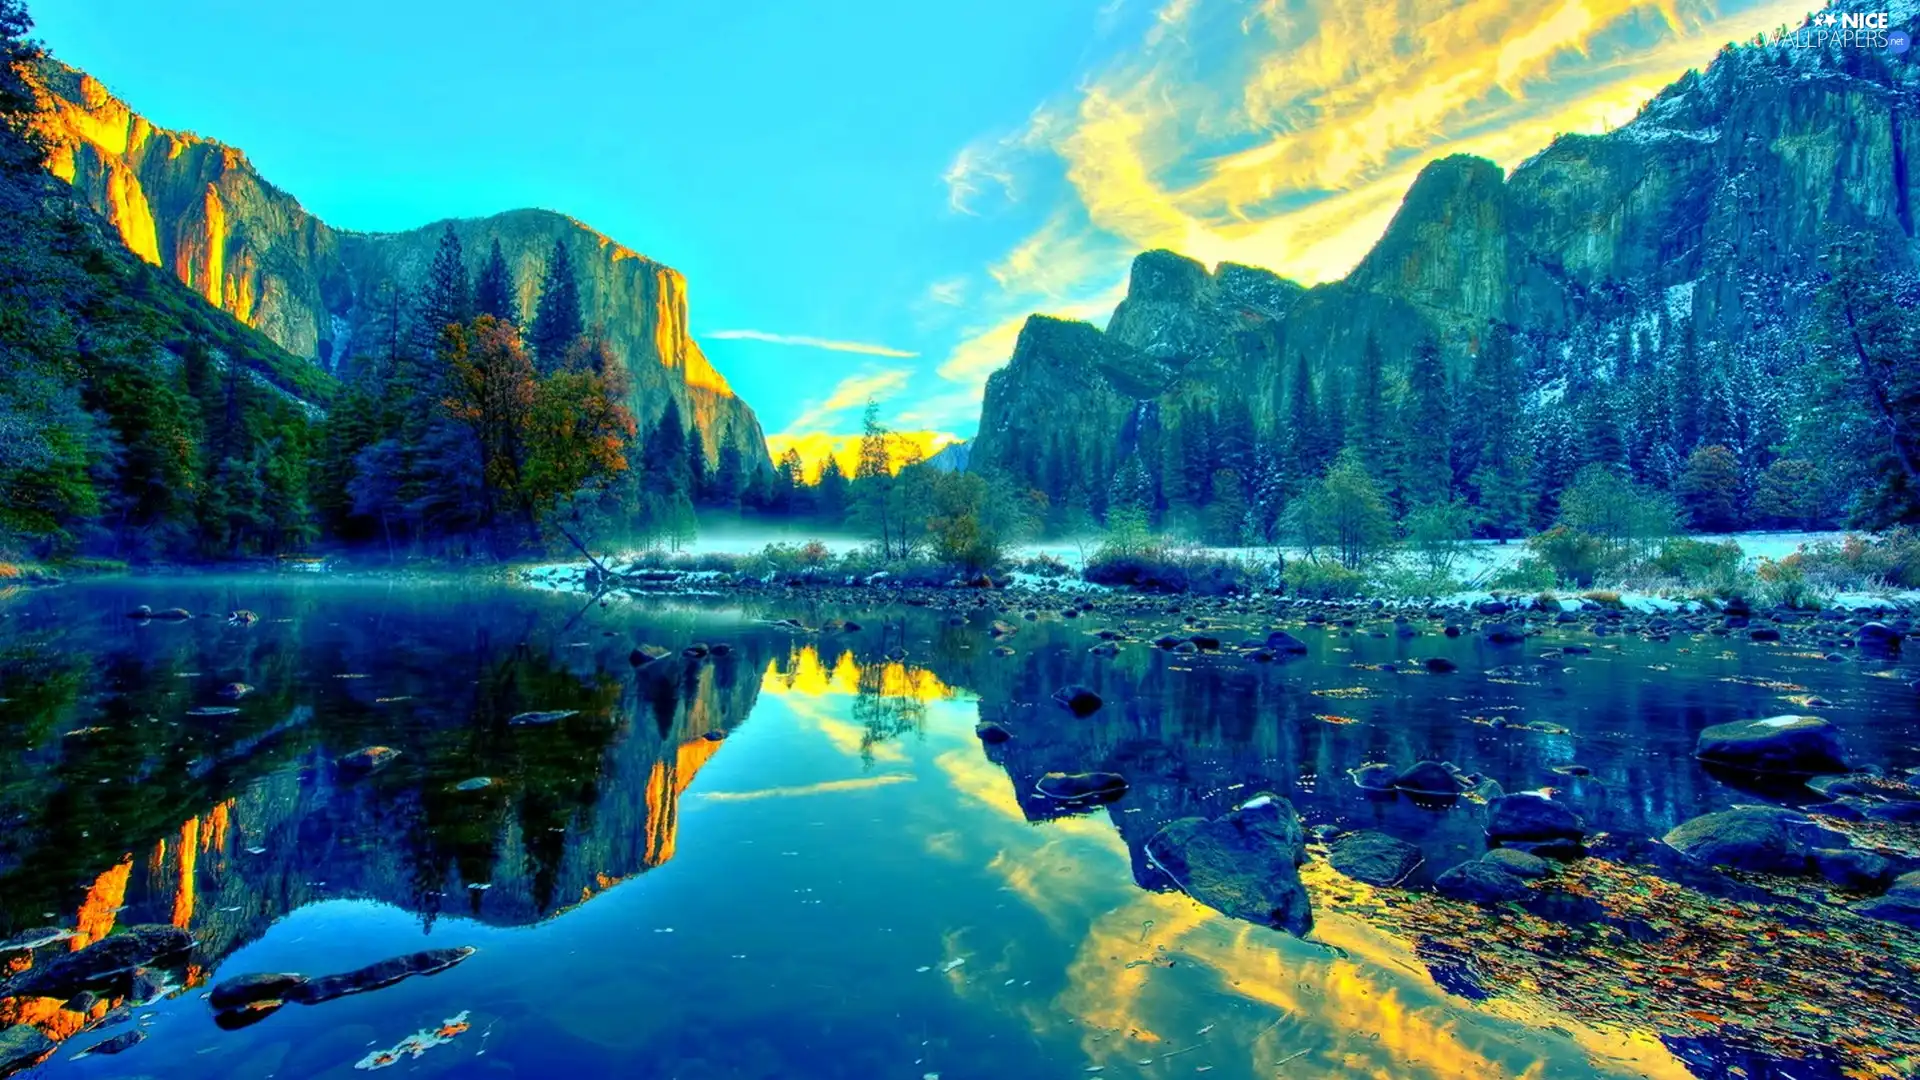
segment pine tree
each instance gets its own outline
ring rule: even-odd
[[[1317,474],[1321,466],[1322,435],[1319,411],[1316,404],[1309,361],[1304,350],[1296,356],[1288,386],[1289,409],[1289,426],[1285,446],[1285,470],[1290,488],[1297,491],[1304,487],[1307,478]]]
[[[829,453],[821,466],[815,490],[818,514],[827,525],[837,526],[845,520],[850,502],[850,487],[848,479],[837,457]]]
[[[562,238],[556,239],[537,304],[529,339],[541,370],[552,370],[558,367],[575,340],[585,331],[578,281],[567,246]]]
[[[492,240],[489,255],[475,282],[473,304],[475,313],[489,316],[518,325],[521,317],[512,274],[504,257],[500,242],[497,237]]]
[[[1386,413],[1386,395],[1384,361],[1377,339],[1370,330],[1364,342],[1348,413],[1345,445],[1355,450],[1362,465],[1372,477],[1378,478],[1387,472],[1387,450],[1391,433]]]
[[[473,303],[462,244],[449,222],[445,227],[417,304],[413,351],[416,356],[435,356],[441,349],[443,336],[449,326],[467,322],[472,316]]]
[[[703,504],[708,500],[710,480],[707,452],[703,435],[697,426],[689,429],[687,436],[687,458],[688,496],[697,506]]]
[[[1679,493],[1694,527],[1707,532],[1730,532],[1738,523],[1736,502],[1740,478],[1738,462],[1730,448],[1716,444],[1700,447],[1689,457],[1678,484]]]
[[[643,487],[655,506],[656,512],[664,512],[675,494],[687,495],[692,485],[686,469],[690,458],[686,434],[677,402],[669,398],[667,405],[647,437],[642,454]]]
[[[1402,420],[1400,444],[1404,452],[1399,471],[1400,487],[1409,508],[1445,502],[1451,498],[1451,415],[1446,374],[1438,343],[1428,336],[1415,346],[1409,373],[1409,393]]]

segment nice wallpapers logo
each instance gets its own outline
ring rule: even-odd
[[[1890,16],[1887,12],[1825,12],[1811,17],[1807,24],[1796,30],[1779,32],[1772,36],[1775,42],[1789,47],[1818,49],[1835,48],[1855,48],[1881,50],[1897,55],[1906,53],[1911,46],[1911,35],[1905,30],[1892,28]]]

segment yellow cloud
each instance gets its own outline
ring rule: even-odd
[[[717,340],[747,340],[789,346],[806,347],[831,351],[903,358],[917,357],[919,353],[876,344],[829,339],[798,335],[783,334],[749,329],[729,329],[709,332],[701,336]]]
[[[889,369],[882,371],[860,373],[843,378],[824,399],[810,405],[787,426],[788,434],[817,429],[825,422],[840,413],[852,408],[863,406],[868,399],[882,397],[906,384],[912,373],[905,369]]]
[[[860,435],[816,431],[796,434],[786,433],[769,436],[767,442],[771,456],[778,461],[788,449],[796,450],[801,457],[807,482],[817,481],[820,469],[829,455],[835,458],[848,476],[852,476],[859,462]],[[893,431],[891,468],[896,472],[910,462],[924,460],[948,445],[962,440],[950,432],[927,430]]]
[[[1196,0],[1168,0],[1133,51],[1083,81],[1073,97],[1045,104],[1014,134],[976,141],[957,160],[948,178],[995,176],[1005,188],[1027,185],[1023,172],[1057,172],[1066,187],[1044,222],[986,268],[1000,293],[977,301],[996,320],[963,334],[936,371],[962,394],[975,391],[1009,356],[1027,312],[1064,306],[1063,315],[1098,320],[1120,298],[1113,286],[1134,253],[1168,247],[1210,264],[1230,260],[1268,268],[1310,285],[1343,277],[1380,237],[1421,167],[1441,155],[1471,152],[1511,169],[1563,133],[1598,133],[1628,122],[1642,103],[1690,67],[1705,66],[1722,42],[1801,20],[1804,0],[1765,0],[1724,16],[1693,0],[1407,0],[1391,5],[1359,6],[1324,0],[1266,0],[1249,16]]]

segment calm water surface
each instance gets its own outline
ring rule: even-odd
[[[391,1066],[397,1075],[468,1077],[1084,1077],[1825,1075],[1710,1063],[1655,1023],[1590,1024],[1526,987],[1463,987],[1426,947],[1370,918],[1374,904],[1309,867],[1317,927],[1306,941],[1221,916],[1157,885],[1139,850],[1169,819],[1221,813],[1261,789],[1290,797],[1310,824],[1382,828],[1424,848],[1423,877],[1485,849],[1478,809],[1370,799],[1345,776],[1362,762],[1446,759],[1517,789],[1557,786],[1597,829],[1656,835],[1703,811],[1754,799],[1705,774],[1687,753],[1705,723],[1800,709],[1814,695],[1865,758],[1895,769],[1920,764],[1910,672],[1706,637],[1660,643],[1565,630],[1594,653],[1541,660],[1553,635],[1503,650],[1472,640],[1296,627],[1312,654],[1281,665],[1128,646],[1110,660],[1086,652],[1105,619],[900,608],[853,611],[725,597],[664,597],[611,602],[496,587],[261,579],[112,581],[10,595],[0,607],[0,937],[54,925],[95,940],[117,927],[166,922],[192,931],[195,953],[126,1024],[83,1031],[122,1000],[0,999],[0,1026],[27,1021],[67,1040],[37,1075],[247,1079],[363,1076],[369,1053],[442,1028],[445,1040]],[[239,1031],[218,1027],[203,995],[219,980],[249,972],[334,973],[420,949],[474,946],[454,969],[316,1006],[290,1005]],[[1030,794],[1037,776],[1052,769],[1121,771],[1133,785],[1125,799],[1084,815],[1054,816]],[[135,622],[123,614],[139,603],[204,612],[251,609],[260,621]],[[726,654],[630,666],[635,644],[726,643]],[[1095,687],[1108,705],[1082,721],[1048,701],[1067,682]],[[400,752],[388,766],[361,776],[335,766],[339,756],[377,744]],[[1462,666],[1448,678],[1384,670],[1380,664],[1439,654]],[[117,1056],[76,1054],[126,1029],[147,1037]],[[983,748],[973,729],[985,717],[1017,733],[1005,747]],[[774,624],[789,617],[808,627],[853,617],[860,629],[812,632]],[[1016,621],[1007,656],[986,630],[993,617]],[[510,724],[532,710],[573,710],[555,724]],[[236,681],[256,689],[231,703],[218,690]],[[1230,641],[1282,623],[1224,629]]]

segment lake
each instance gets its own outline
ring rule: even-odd
[[[1854,915],[1824,889],[1635,860],[1635,847],[1708,810],[1815,797],[1728,783],[1691,756],[1699,729],[1723,720],[1812,711],[1840,726],[1852,756],[1897,774],[1920,764],[1913,666],[1854,658],[1839,626],[1793,626],[1781,644],[1627,617],[1550,622],[1517,646],[1442,634],[1442,620],[1360,609],[1319,622],[1256,602],[1211,608],[1097,597],[1000,607],[996,596],[956,591],[925,605],[862,606],[838,592],[592,598],[492,584],[259,577],[113,579],[8,594],[0,609],[0,939],[58,931],[36,949],[0,954],[0,973],[21,977],[141,925],[185,929],[192,949],[72,994],[0,997],[0,1028],[29,1023],[60,1043],[34,1076],[289,1079],[378,1072],[445,1077],[650,1076],[677,1078],[1462,1077],[1912,1076],[1920,1049],[1920,931]],[[1553,788],[1602,842],[1527,903],[1488,908],[1435,897],[1433,876],[1488,849],[1478,799],[1421,800],[1363,790],[1349,774],[1366,763],[1444,760],[1514,791]],[[1315,925],[1305,938],[1221,915],[1181,894],[1142,851],[1170,820],[1222,815],[1262,791],[1287,798],[1318,837],[1302,873]],[[217,1017],[206,995],[225,980],[256,973],[338,974],[426,950],[473,949],[470,956],[378,989]],[[1417,844],[1425,860],[1400,889],[1367,887],[1329,869],[1319,838],[1371,828]],[[1120,773],[1127,793],[1097,805],[1063,805],[1036,793],[1046,772]],[[1306,642],[1307,655],[1262,663],[1231,646],[1281,627]],[[1067,684],[1090,687],[1105,704],[1081,718],[1051,700]],[[1149,643],[1164,631],[1221,638],[1226,648],[1177,651]],[[220,617],[131,619],[138,604]],[[985,720],[1013,735],[989,746],[975,732]],[[1892,851],[1911,838],[1885,829],[1867,838]],[[1124,624],[1114,656],[1089,651]],[[669,653],[636,667],[639,644]]]

